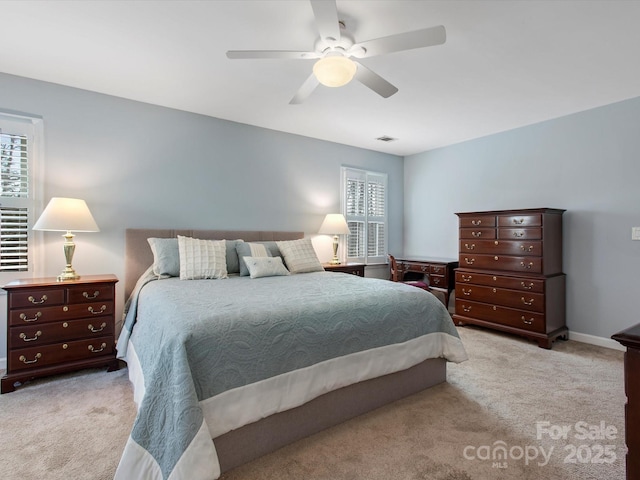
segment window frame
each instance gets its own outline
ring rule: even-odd
[[[388,188],[388,173],[362,169],[346,166],[341,166],[341,211],[348,223],[351,221],[359,221],[363,223],[364,229],[363,236],[364,246],[363,251],[364,255],[358,256],[349,256],[349,237],[352,235],[346,235],[343,251],[343,256],[346,262],[359,263],[363,263],[368,265],[377,264],[383,264],[387,262],[389,233],[388,204],[389,195]],[[347,194],[348,178],[363,178],[365,185],[364,199],[365,197],[364,215],[349,215],[347,211],[348,205]],[[382,183],[384,195],[384,212],[382,216],[371,216],[369,213],[368,197],[367,193],[370,184],[375,179]],[[369,240],[369,231],[370,225],[374,219],[378,223],[383,224],[383,235],[384,233],[382,253],[377,255],[370,255]]]
[[[41,117],[0,110],[0,129],[9,134],[26,136],[28,144],[28,196],[24,198],[0,196],[0,205],[8,207],[26,207],[28,218],[28,240],[27,271],[8,271],[0,272],[0,281],[3,285],[11,281],[24,278],[41,277],[43,273],[43,237],[42,232],[33,231],[32,228],[42,210],[43,194],[43,183],[41,173],[43,171],[44,131],[43,121]]]

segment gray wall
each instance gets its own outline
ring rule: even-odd
[[[567,324],[575,338],[589,341],[588,336],[607,338],[622,329],[640,322],[637,305],[640,292],[640,241],[631,241],[631,226],[640,226],[640,98],[626,101],[405,158],[405,253],[457,257],[457,212],[499,209],[549,207],[564,208],[564,270],[567,275]]]
[[[0,108],[43,116],[45,136],[45,203],[52,196],[80,197],[86,200],[101,231],[77,235],[73,265],[80,274],[114,273],[124,281],[124,230],[128,227],[170,227],[254,230],[263,229],[304,231],[310,236],[315,235],[326,213],[340,211],[340,165],[346,165],[389,173],[389,248],[401,251],[403,224],[403,161],[400,157],[297,136],[4,74],[0,74]],[[45,275],[56,276],[64,266],[61,236],[55,233],[45,233]],[[0,359],[6,356],[6,312],[3,306],[0,315]],[[331,257],[330,237],[318,240],[320,248],[326,247],[327,260]],[[118,312],[123,304],[121,282],[118,286]]]

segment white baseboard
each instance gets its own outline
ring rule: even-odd
[[[600,337],[571,331],[569,331],[569,339],[580,342],[613,349],[623,351],[627,350],[625,347],[616,341],[609,338]]]

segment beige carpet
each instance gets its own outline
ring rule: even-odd
[[[449,364],[448,382],[355,419],[284,448],[224,475],[223,480],[263,479],[268,480],[350,480],[357,479],[376,480],[595,479],[623,480],[625,475],[623,353],[571,341],[555,343],[551,352],[523,339],[465,326],[460,332],[471,360],[459,365]],[[0,472],[3,479],[111,479],[136,414],[125,369],[117,372],[90,370],[35,381],[13,393],[0,396]],[[575,439],[577,421],[596,433],[601,424],[618,431],[614,439]],[[546,432],[570,427],[567,438],[551,439],[547,433],[537,436],[537,422],[546,422]],[[505,460],[484,459],[499,445],[507,448]]]

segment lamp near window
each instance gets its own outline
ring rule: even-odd
[[[337,265],[341,263],[337,255],[339,243],[339,235],[351,234],[345,218],[342,214],[327,214],[320,228],[318,233],[321,234],[333,235],[333,257],[329,264]]]
[[[72,266],[72,259],[74,254],[75,246],[73,240],[74,234],[70,231],[81,232],[98,232],[99,229],[85,201],[80,199],[52,197],[50,201],[33,227],[33,230],[50,231],[66,231],[64,247],[64,251],[66,262],[66,266],[62,273],[57,277],[57,281],[74,280],[80,278],[76,273]]]

